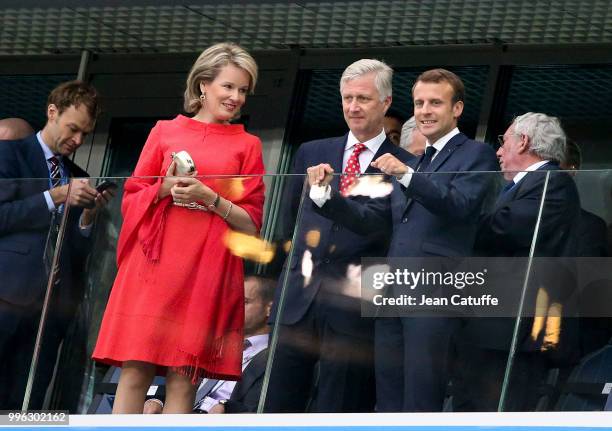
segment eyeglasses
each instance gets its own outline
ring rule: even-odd
[[[503,147],[505,143],[503,134],[501,134],[497,136],[497,140],[499,145],[499,147]],[[523,134],[516,133],[512,133],[511,136],[516,136],[521,137],[522,135]]]

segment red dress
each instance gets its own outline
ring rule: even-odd
[[[104,315],[93,357],[97,361],[118,366],[129,359],[158,364],[158,372],[164,374],[166,367],[175,367],[194,379],[204,376],[221,379],[237,379],[241,373],[244,309],[243,264],[241,259],[231,254],[224,243],[224,237],[229,231],[229,226],[220,216],[213,213],[173,206],[171,196],[156,201],[161,178],[136,178],[143,177],[164,176],[171,161],[171,153],[186,150],[194,160],[199,175],[214,176],[199,179],[204,183],[246,211],[259,230],[261,226],[264,197],[262,149],[260,139],[245,132],[242,125],[207,124],[180,115],[171,121],[159,121],[149,135],[132,178],[126,181],[122,205],[123,223],[117,249],[118,271]],[[259,175],[255,177],[226,177],[231,175]]]

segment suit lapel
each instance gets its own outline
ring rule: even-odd
[[[84,178],[89,177],[89,174],[84,170],[77,165],[71,160],[65,157],[64,156],[63,161],[64,165],[70,177],[77,177],[81,178],[82,177]]]
[[[231,395],[231,400],[238,400],[242,399],[254,383],[265,371],[265,365],[267,358],[268,349],[266,348],[255,355],[245,369],[241,380],[237,384]]]
[[[25,151],[26,160],[32,173],[32,178],[49,178],[49,169],[43,152],[37,139],[36,135],[31,135],[23,140],[23,141],[27,148],[26,153]]]
[[[342,172],[342,168],[345,145],[346,145],[348,134],[347,134],[342,137],[334,139],[330,144],[330,152],[327,154],[331,154],[331,158],[329,158],[329,162],[334,170],[335,174],[333,180],[332,178],[331,187],[335,190],[339,190],[340,179],[340,175]]]
[[[466,136],[461,133],[459,133],[452,138],[444,147],[440,153],[432,160],[426,172],[418,175],[426,175],[431,176],[431,173],[438,171],[444,163],[450,156],[467,138]],[[402,213],[402,217],[404,216],[411,206],[413,202],[413,198],[408,198],[406,204]],[[404,193],[400,188],[400,192]]]
[[[395,156],[397,156],[396,146],[394,145],[386,138],[380,146],[372,159],[374,161],[385,153],[389,153]],[[363,173],[369,174],[376,173],[380,173],[380,171],[370,165],[366,169]]]
[[[558,164],[552,162],[548,162],[535,170],[527,173],[511,190],[505,193],[503,197],[496,202],[495,209],[510,201],[514,200],[520,191],[533,187],[532,183],[542,182],[542,187],[546,175],[545,171],[558,170],[559,168]]]
[[[461,133],[454,136],[444,147],[440,153],[432,160],[426,172],[436,172],[450,156],[457,148],[460,145],[466,140],[466,136]]]

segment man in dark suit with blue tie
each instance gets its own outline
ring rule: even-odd
[[[83,263],[87,248],[87,240],[96,212],[111,196],[111,192],[98,193],[85,179],[74,179],[69,189],[69,176],[83,177],[88,175],[67,158],[79,148],[88,133],[92,131],[98,111],[97,95],[94,87],[79,81],[71,81],[58,86],[49,94],[47,110],[47,123],[41,131],[23,139],[0,142],[0,277],[2,284],[0,291],[0,362],[2,395],[0,401],[0,409],[20,409],[48,279],[52,271],[57,273],[50,302],[50,312],[44,339],[42,355],[32,397],[32,407],[39,408],[52,372],[54,354],[73,313],[79,296],[74,280],[78,265]],[[50,263],[62,216],[68,210],[68,216],[59,267],[56,271],[51,270]]]
[[[515,258],[535,257],[529,276],[530,282],[526,291],[523,316],[516,338],[516,353],[510,370],[507,394],[502,407],[499,403],[516,319],[512,316],[468,319],[458,338],[458,376],[453,405],[454,410],[467,411],[495,411],[500,407],[505,411],[533,411],[541,394],[537,387],[543,382],[548,365],[546,359],[566,360],[578,347],[571,321],[561,318],[569,313],[566,301],[575,287],[574,269],[568,259],[539,259],[578,256],[580,202],[576,184],[566,172],[559,172],[559,165],[566,159],[566,136],[557,118],[530,112],[515,118],[501,138],[497,154],[505,179],[509,181],[491,210],[481,218],[476,239],[476,251],[481,256],[508,258],[507,268],[515,268],[506,273],[494,275],[506,286],[515,287],[516,297],[520,294],[525,276],[523,259],[518,260],[521,270],[516,271]]]
[[[388,253],[388,257],[451,257],[472,255],[478,217],[492,184],[493,176],[475,174],[470,171],[494,171],[498,169],[494,152],[489,146],[470,139],[457,130],[457,121],[463,111],[465,90],[461,79],[451,72],[443,69],[433,69],[425,72],[418,77],[413,87],[414,113],[418,129],[427,139],[426,150],[423,156],[407,164],[390,153],[375,159],[372,165],[386,174],[393,176],[393,190],[390,196],[371,200],[365,205],[357,205],[327,188],[334,168],[325,164],[309,168],[310,197],[320,208],[321,213],[346,225],[349,229],[365,234],[375,226],[393,225],[393,234]],[[377,411],[385,412],[404,411],[410,412],[442,410],[448,380],[452,338],[459,325],[459,319],[428,315],[416,317],[382,317],[377,319],[375,336]]]
[[[312,202],[304,200],[291,255],[280,279],[281,283],[288,270],[288,278],[283,309],[275,311],[274,318],[280,321],[278,346],[276,350],[266,402],[266,412],[366,412],[374,409],[373,358],[372,344],[373,320],[360,317],[359,293],[348,287],[354,279],[352,270],[359,267],[361,256],[378,256],[386,254],[390,232],[388,224],[379,225],[375,231],[359,234],[317,213]],[[384,116],[392,101],[392,69],[378,60],[362,59],[346,67],[340,81],[340,92],[345,120],[350,130],[345,136],[308,142],[300,146],[295,157],[292,173],[301,175],[292,178],[289,185],[285,220],[294,221],[300,202],[306,169],[310,166],[325,163],[347,175],[331,179],[331,189],[346,196],[357,205],[363,204],[369,197],[353,193],[359,174],[380,174],[380,170],[370,165],[371,161],[388,152],[406,163],[412,156],[394,145],[386,138],[383,125]],[[280,287],[274,307],[279,307]]]

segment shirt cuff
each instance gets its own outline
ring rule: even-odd
[[[413,175],[414,171],[410,166],[407,166],[408,172],[398,179],[399,183],[406,188],[408,188],[412,178],[412,173]]]
[[[48,190],[43,192],[47,206],[50,212],[55,212],[56,210],[56,208],[52,198],[51,197],[49,192]]]
[[[309,194],[310,199],[320,208],[329,200],[331,199],[331,187],[328,185],[324,187],[317,185],[312,185]]]
[[[79,219],[79,230],[82,236],[86,237],[86,238],[90,237],[93,225],[93,223],[88,224],[90,225],[84,226],[82,222],[83,217],[82,213]]]
[[[214,405],[218,404],[218,400],[215,399],[209,396],[206,396],[203,401],[202,401],[198,407],[199,408],[204,411],[208,412]]]

